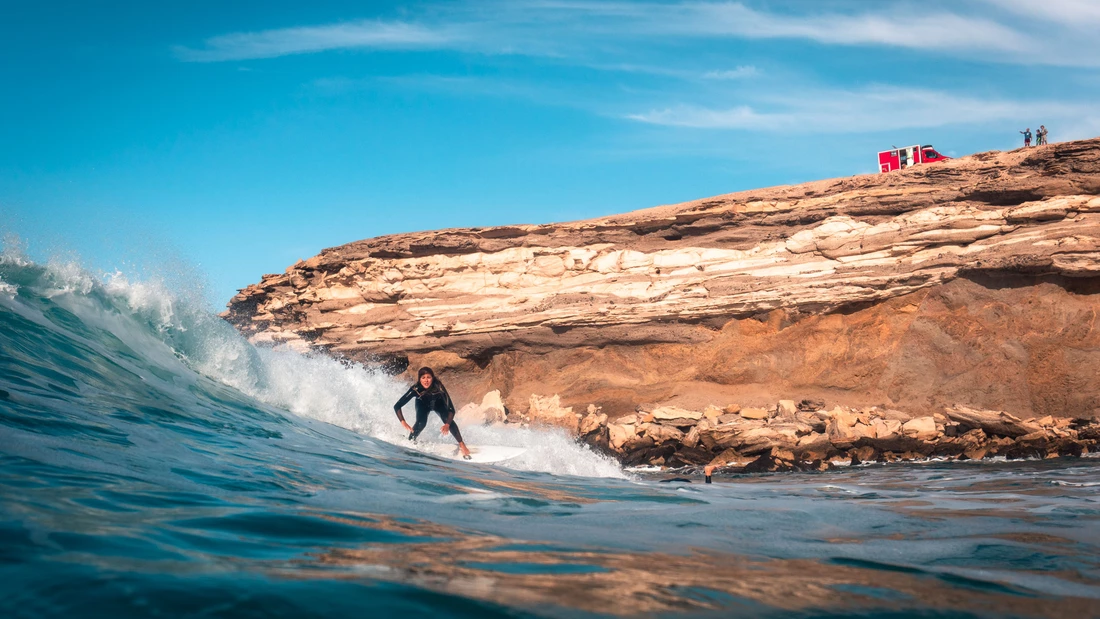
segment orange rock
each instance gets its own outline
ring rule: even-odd
[[[904,435],[920,440],[931,440],[936,438],[940,435],[936,427],[935,421],[932,416],[927,416],[914,419],[902,424],[901,430]]]
[[[742,408],[738,411],[742,418],[756,420],[769,418],[771,415],[770,411],[760,408]]]

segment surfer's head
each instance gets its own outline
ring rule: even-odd
[[[428,367],[423,367],[418,370],[418,381],[423,388],[428,389],[435,381],[435,375],[432,369]]]

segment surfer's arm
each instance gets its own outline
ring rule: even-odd
[[[454,418],[456,414],[456,410],[450,397],[448,393],[444,387],[443,391],[445,398],[445,405],[447,416],[446,420],[444,425],[450,425]]]
[[[405,420],[401,408],[415,396],[414,387],[410,387],[406,393],[395,403],[394,408],[396,415],[401,422],[405,424]]]

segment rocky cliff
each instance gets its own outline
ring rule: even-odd
[[[385,236],[331,248],[239,292],[224,317],[256,343],[284,343],[403,371],[408,364],[436,366],[460,401],[500,389],[505,406],[518,415],[528,412],[534,395],[559,395],[562,406],[599,407],[612,418],[665,404],[701,412],[707,405],[773,405],[782,398],[873,406],[925,416],[958,405],[1031,416],[1088,417],[1100,407],[1100,138],[1003,153],[993,152],[883,175],[870,175],[749,191],[580,222],[445,230]]]

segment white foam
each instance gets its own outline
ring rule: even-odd
[[[37,292],[66,307],[88,323],[108,331],[161,366],[182,361],[193,370],[236,389],[260,401],[295,414],[343,427],[403,447],[411,447],[391,407],[408,386],[355,363],[346,363],[321,354],[303,354],[288,348],[255,348],[193,295],[180,294],[159,280],[133,281],[119,271],[96,278],[74,263],[57,263],[48,266],[46,288]],[[625,477],[617,462],[580,444],[563,431],[484,426],[461,428],[464,438],[469,445],[486,444],[521,447],[528,450],[518,457],[496,465],[508,468],[565,475],[604,477]],[[434,415],[420,438],[423,449],[454,448],[454,438],[439,436],[440,422]]]

